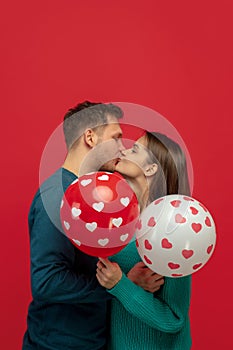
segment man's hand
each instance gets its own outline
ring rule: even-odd
[[[159,290],[160,288],[164,283],[164,277],[154,272],[147,267],[143,262],[139,262],[128,272],[127,277],[136,284],[143,288],[143,289],[152,293],[153,293]]]
[[[102,286],[108,289],[112,288],[118,283],[122,276],[122,272],[121,269],[118,264],[114,262],[110,262],[109,259],[107,259],[99,258],[97,265],[96,275],[97,279]]]

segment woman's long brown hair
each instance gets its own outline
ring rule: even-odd
[[[148,204],[154,200],[165,195],[176,194],[190,195],[190,189],[187,169],[186,158],[180,146],[175,142],[169,138],[165,135],[155,132],[146,132],[145,135],[147,143],[147,147],[151,156],[153,160],[158,166],[158,170],[155,175],[154,179],[150,186],[150,193],[149,197]]]

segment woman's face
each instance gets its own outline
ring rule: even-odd
[[[146,170],[149,165],[149,153],[147,149],[147,142],[145,136],[140,137],[135,143],[132,148],[122,151],[122,154],[121,159],[116,166],[116,171],[120,173],[124,176],[131,178],[135,178],[146,175]]]

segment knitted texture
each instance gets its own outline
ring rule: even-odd
[[[31,278],[33,299],[29,307],[27,322],[28,326],[23,341],[23,350],[74,350],[79,349],[98,350],[102,349],[106,342],[106,321],[107,299],[112,298],[98,282],[96,278],[96,268],[97,258],[89,256],[77,249],[62,232],[60,220],[60,205],[63,194],[66,189],[77,177],[66,169],[60,169],[45,181],[35,196],[30,209],[29,221],[31,259]]]
[[[135,264],[141,260],[136,248],[135,241],[133,241],[120,252],[112,257],[111,260],[117,262],[123,270],[123,276],[117,284],[118,285],[107,291],[116,297],[111,301],[111,310],[110,333],[108,349],[113,350],[159,350],[187,350],[191,348],[191,343],[189,317],[188,315],[190,302],[191,280],[190,276],[179,278],[171,278],[165,277],[165,282],[158,292],[153,293],[147,292],[127,278],[126,274]]]

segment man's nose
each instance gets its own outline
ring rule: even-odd
[[[125,155],[126,157],[126,149],[124,149],[120,151],[120,155],[124,157]]]
[[[127,148],[126,150],[125,146],[120,152],[121,156],[126,157],[128,153],[132,152],[131,151],[131,148]]]
[[[125,150],[125,148],[123,144],[121,139],[119,139],[118,142],[118,148],[120,153],[123,154],[122,152],[126,151]]]

